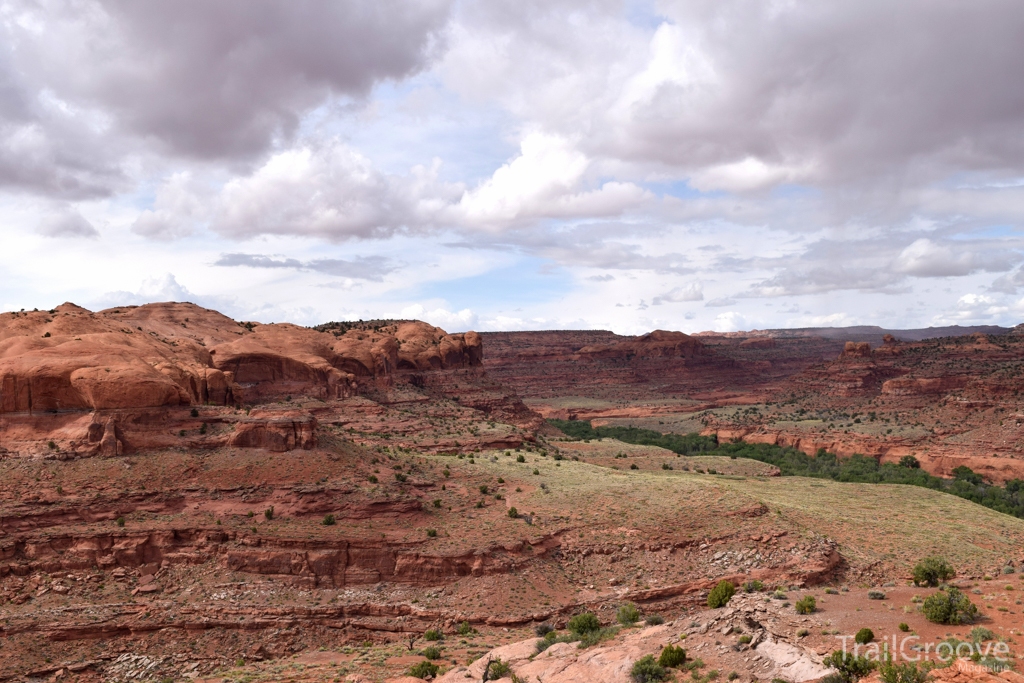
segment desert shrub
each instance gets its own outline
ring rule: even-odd
[[[507,514],[510,518],[515,519],[519,517],[519,514],[517,508],[513,506],[509,509]]]
[[[498,680],[507,677],[511,674],[511,666],[506,662],[499,658],[489,662],[485,671],[484,680]]]
[[[836,674],[831,674],[833,683],[851,683],[869,674],[874,669],[875,664],[865,657],[855,656],[851,652],[835,651],[822,661],[825,666],[836,670]]]
[[[588,633],[598,631],[601,627],[598,618],[592,612],[584,612],[573,617],[569,620],[568,625],[569,630],[576,634],[582,635]]]
[[[810,632],[809,630],[805,628],[806,629],[800,629],[796,632],[796,636],[801,638],[807,636],[811,633]]]
[[[526,461],[525,457],[523,454],[519,454],[516,458],[516,462],[521,463],[525,463]]]
[[[647,626],[653,626],[660,625],[664,623],[664,619],[661,615],[653,614],[646,617],[645,622]]]
[[[326,514],[323,520],[322,524],[326,526],[331,526],[336,524],[336,517],[332,514]]]
[[[973,623],[979,615],[978,609],[965,594],[956,588],[951,587],[945,591],[939,591],[925,599],[922,605],[922,612],[926,618],[934,623],[950,624],[955,625]]]
[[[429,660],[433,660],[437,659],[441,657],[442,653],[440,648],[436,646],[429,646],[420,653]]]
[[[433,502],[433,507],[436,508],[440,508],[442,505],[442,500],[440,499],[434,499]]]
[[[748,581],[744,584],[744,591],[748,593],[759,592],[763,590],[764,586],[762,582],[756,579]]]
[[[551,625],[545,622],[538,625],[534,627],[535,634],[539,637],[545,637],[548,633],[552,633],[554,629]]]
[[[995,639],[995,634],[990,629],[983,627],[975,627],[970,632],[970,637],[973,642],[977,643]]]
[[[740,676],[739,672],[733,671],[728,674],[727,679],[728,681],[732,681],[737,680]]]
[[[205,422],[201,424],[199,431],[200,434],[205,435],[208,430],[208,426]]]
[[[1002,572],[1004,574],[1011,574],[1015,573],[1015,571],[1014,567],[1010,565],[1007,565],[1003,567]]]
[[[855,635],[855,642],[861,644],[866,644],[871,642],[874,640],[874,636],[873,631],[869,628],[861,628]]]
[[[917,663],[913,662],[905,662],[901,664],[897,664],[889,660],[880,664],[879,669],[879,675],[884,683],[924,683],[928,679],[929,673],[927,669],[923,667],[918,667]]]
[[[120,527],[124,527],[126,522],[124,517],[123,516],[119,516],[116,520],[116,524]]]
[[[377,484],[378,483],[378,479],[375,475],[371,475],[368,477],[368,481],[373,484]]]
[[[637,465],[634,463],[633,462],[630,466],[631,471],[632,470],[636,470],[639,469]]]
[[[619,623],[624,626],[631,626],[640,620],[640,612],[637,606],[633,603],[625,603],[618,608],[616,618]]]
[[[808,595],[795,602],[795,609],[798,614],[811,614],[816,611],[816,599],[812,595]]]
[[[826,594],[835,595],[839,593],[839,591],[834,588],[830,587],[825,587],[824,591]]]
[[[588,648],[615,637],[619,630],[618,626],[617,627],[601,628],[580,635],[578,648]]]
[[[913,578],[915,585],[935,587],[941,582],[947,581],[955,576],[955,571],[944,559],[936,557],[926,557],[917,564],[913,570]]]
[[[458,634],[462,636],[467,636],[473,633],[473,629],[467,620],[460,623],[460,624],[457,630]]]
[[[197,418],[199,416],[199,412],[196,408],[192,408],[190,412],[190,416],[193,418]]]
[[[669,644],[663,648],[657,661],[660,666],[667,668],[678,668],[686,662],[687,656],[683,648]]]
[[[907,455],[902,457],[899,462],[899,466],[910,469],[920,469],[920,463],[917,458],[911,455]]]
[[[748,644],[752,641],[752,637],[748,634],[744,634],[739,637],[738,642],[742,644]]]
[[[646,655],[636,661],[630,671],[631,680],[637,683],[657,683],[666,680],[668,674],[667,670],[656,661],[652,655]]]
[[[731,599],[735,593],[735,587],[729,580],[722,580],[710,591],[707,601],[708,607],[713,608],[719,608],[725,606]]]
[[[910,628],[908,624],[904,622],[902,622],[898,625],[898,629],[902,632],[909,632]]]
[[[273,520],[274,516],[274,508],[275,507],[271,506],[265,510],[264,515],[267,520]]]
[[[439,671],[439,667],[428,660],[424,660],[411,667],[408,672],[409,676],[416,678],[425,679],[435,677]]]
[[[442,640],[443,636],[440,630],[436,629],[428,629],[424,635],[424,639],[428,641],[438,641]]]
[[[867,595],[868,599],[875,600],[884,600],[886,596],[884,592],[876,590],[870,590]]]
[[[429,529],[426,529],[426,534],[428,537],[433,538],[437,536],[437,532],[436,529],[431,528],[427,528]]]

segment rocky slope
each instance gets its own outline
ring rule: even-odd
[[[365,395],[387,400],[427,399],[427,395],[461,394],[476,408],[491,411],[512,422],[538,426],[540,421],[509,392],[486,377],[482,370],[482,341],[477,333],[451,334],[422,322],[403,321],[317,330],[286,324],[241,323],[189,303],[167,303],[92,312],[68,303],[51,310],[0,314],[0,453],[76,457],[125,453],[140,449],[179,445],[266,447],[282,450],[314,446],[318,418],[337,422],[347,410],[295,410],[292,401],[314,399],[328,404]],[[198,406],[203,406],[203,421],[196,423]]]

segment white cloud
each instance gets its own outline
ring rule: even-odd
[[[677,287],[663,294],[656,296],[652,301],[652,305],[658,305],[666,303],[692,302],[704,300],[703,288],[700,282],[693,282],[683,287]]]
[[[413,304],[402,309],[400,317],[404,319],[416,319],[428,322],[449,332],[460,332],[475,329],[478,325],[478,317],[472,310],[468,308],[457,311],[452,311],[442,308],[427,309],[422,304]]]

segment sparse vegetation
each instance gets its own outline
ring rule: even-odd
[[[708,607],[713,608],[718,608],[726,606],[735,593],[735,587],[729,580],[722,580],[711,590],[708,596],[707,603]]]
[[[806,615],[815,612],[816,608],[816,599],[812,595],[807,595],[797,601],[794,606],[797,613]]]
[[[944,559],[936,557],[927,557],[920,561],[913,569],[913,580],[915,585],[933,587],[938,586],[940,582],[944,582],[954,577],[955,573],[953,569]]]
[[[688,658],[685,650],[679,646],[669,644],[664,647],[660,654],[658,661],[659,665],[666,668],[678,668],[684,664]]]
[[[630,671],[631,680],[635,683],[657,683],[666,680],[668,676],[667,670],[656,661],[653,655],[646,655],[636,661]]]
[[[439,670],[438,665],[434,664],[428,660],[424,660],[411,667],[408,672],[408,675],[415,678],[426,679],[436,677]]]
[[[955,587],[950,587],[945,590],[941,590],[925,599],[921,608],[924,615],[928,620],[937,623],[956,625],[973,623],[979,616],[978,609],[965,594]]]

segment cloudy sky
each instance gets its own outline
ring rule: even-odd
[[[1019,0],[701,0],[653,2],[549,0],[448,0],[351,2],[238,0],[0,0],[0,309],[48,308],[67,300],[92,308],[160,300],[189,300],[243,319],[302,323],[377,317],[416,317],[453,330],[600,327],[631,334],[661,328],[687,331],[862,324],[902,328],[946,324],[1018,324],[1024,318],[1024,6]]]

